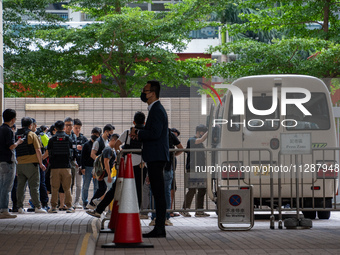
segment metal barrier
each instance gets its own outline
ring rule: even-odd
[[[182,201],[177,199],[178,195],[174,194],[173,198],[174,202],[174,206],[173,209],[168,209],[167,212],[207,212],[205,211],[216,212],[216,207],[211,204],[205,196],[205,209],[201,208],[190,209],[188,208],[182,208],[186,203],[186,189],[206,189],[206,185],[207,181],[206,175],[202,176],[201,174],[198,175],[194,173],[186,172],[185,169],[186,158],[187,158],[186,154],[191,152],[198,151],[202,151],[206,154],[208,152],[204,149],[170,149],[170,152],[176,153],[177,152],[182,152],[182,156],[173,159],[173,165],[177,165],[177,169],[174,173],[174,180],[177,180],[177,183],[179,183],[179,189],[184,191],[179,197],[183,197]],[[142,151],[139,149],[129,149],[120,151],[117,157],[118,161],[123,153],[139,153]],[[155,212],[155,210],[151,209],[142,208],[141,213]],[[141,178],[141,188],[143,185],[143,181]],[[142,188],[141,193],[143,198],[143,188]],[[179,171],[182,174],[178,174]],[[143,161],[140,162],[143,163]]]
[[[291,170],[289,173],[279,173],[279,180],[278,187],[280,191],[278,198],[278,205],[279,221],[278,228],[282,230],[282,211],[295,211],[297,219],[301,218],[300,211],[306,218],[315,219],[317,214],[319,219],[329,219],[331,211],[338,211],[336,194],[338,190],[339,180],[339,154],[340,148],[314,148],[311,154],[285,155],[279,154],[279,164],[290,166]]]
[[[319,218],[326,219],[332,210],[339,210],[336,204],[336,195],[338,187],[339,157],[340,148],[327,148],[313,149],[312,154],[298,155],[283,155],[279,152],[274,161],[270,149],[253,149],[206,148],[202,149],[171,149],[170,152],[185,152],[177,158],[177,169],[174,173],[174,177],[179,185],[179,189],[184,192],[174,196],[174,207],[167,212],[220,212],[220,210],[227,210],[226,200],[222,198],[222,193],[232,187],[239,189],[243,187],[251,187],[252,195],[249,204],[254,210],[250,210],[249,223],[248,227],[235,228],[241,230],[252,228],[255,212],[270,212],[270,228],[274,229],[275,218],[274,214],[278,213],[278,227],[282,230],[283,213],[289,212],[294,214],[297,218],[301,217],[301,211],[306,217],[313,218],[318,214]],[[198,208],[190,209],[185,207],[186,201],[186,192],[187,188],[198,189],[206,189],[208,196],[212,202],[205,197],[205,208]],[[197,168],[202,173],[186,172],[185,165],[188,153],[199,153],[204,153],[206,160],[205,169],[202,165]],[[218,226],[224,230],[235,230],[233,226],[219,226],[224,223],[223,215],[219,213]],[[142,150],[124,150],[124,152],[139,152]],[[142,209],[141,212],[155,212],[150,209]],[[175,158],[173,164],[176,165]],[[289,171],[285,170],[289,166]]]
[[[255,183],[265,183],[268,187],[272,188],[270,176],[262,175],[259,168],[261,164],[272,164],[271,150],[245,149],[205,148],[203,149],[171,149],[170,152],[184,152],[179,160],[177,160],[177,169],[174,173],[174,178],[180,181],[179,189],[182,189],[183,195],[179,197],[184,199],[177,199],[178,195],[174,195],[174,208],[166,211],[171,212],[203,212],[210,211],[217,212],[216,208],[222,208],[223,206],[219,206],[218,195],[218,186],[222,187],[235,186],[240,187],[251,186],[254,181],[251,175],[251,169],[246,169],[243,174],[241,167],[245,162],[250,167],[255,168],[256,179]],[[207,196],[205,199],[205,208],[197,208],[197,202],[195,209],[190,209],[190,205],[191,201],[188,201],[189,206],[187,206],[187,189],[198,191],[196,190],[203,189],[205,194],[205,188],[212,202],[208,201]],[[207,159],[204,166],[195,165],[195,171],[192,169],[188,172],[184,170],[188,153],[204,153],[204,157]],[[259,197],[258,200],[262,209],[262,190],[260,185]],[[139,152],[142,150],[125,150],[119,153]],[[154,212],[154,210],[142,208],[141,213]],[[215,160],[224,156],[221,166]],[[273,204],[269,195],[264,199],[271,201],[271,205]],[[253,207],[249,218],[253,220]],[[273,206],[270,206],[271,210],[272,219],[273,217]],[[238,165],[238,169],[233,169],[234,165]],[[220,229],[226,230],[227,226]],[[251,229],[253,222],[250,222]],[[173,164],[176,165],[175,158]],[[196,161],[199,157],[195,157]]]

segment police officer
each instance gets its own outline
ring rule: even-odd
[[[57,131],[55,135],[50,139],[47,148],[47,150],[43,157],[44,158],[50,157],[51,177],[51,186],[52,192],[50,213],[56,213],[58,212],[56,208],[58,204],[58,192],[61,184],[65,194],[65,203],[67,207],[66,213],[74,213],[74,209],[72,208],[71,185],[72,180],[71,167],[71,161],[73,157],[73,149],[72,142],[70,138],[64,131],[65,126],[64,122],[59,120],[55,124]]]
[[[33,124],[33,120],[29,117],[23,117],[21,121],[22,128],[17,130],[16,137],[17,140],[21,138],[25,141],[16,148],[16,154],[18,163],[17,170],[17,179],[18,183],[17,190],[17,204],[19,213],[24,213],[23,204],[24,201],[25,185],[27,181],[29,186],[32,202],[35,208],[35,213],[46,213],[46,210],[41,208],[41,203],[39,199],[39,191],[40,179],[39,166],[43,171],[47,170],[42,161],[42,156],[40,142],[36,134],[32,130]]]

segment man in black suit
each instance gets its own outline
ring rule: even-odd
[[[140,130],[136,130],[133,126],[131,129],[131,137],[135,139],[140,139],[143,144],[143,149],[142,154],[143,160],[147,163],[148,173],[152,191],[154,196],[156,211],[156,221],[155,228],[150,232],[146,234],[143,234],[143,237],[154,238],[166,237],[165,226],[166,204],[164,186],[163,170],[166,163],[169,159],[169,148],[168,125],[168,118],[165,110],[159,100],[160,88],[160,83],[157,81],[148,81],[143,90],[141,96],[141,100],[147,103],[149,114],[144,129]]]

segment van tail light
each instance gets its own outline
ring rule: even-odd
[[[251,188],[247,187],[240,187],[240,190],[249,190]]]
[[[270,141],[270,148],[274,150],[278,149],[280,147],[280,143],[278,139],[276,138],[272,138]]]
[[[322,161],[317,161],[316,165],[317,167],[317,179],[334,179],[338,178],[339,166],[337,162],[335,161],[326,160]]]
[[[224,162],[222,163],[222,167],[221,176],[222,180],[244,179],[244,174],[245,173],[241,172],[240,167],[242,164],[242,162]]]

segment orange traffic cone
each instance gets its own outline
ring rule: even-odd
[[[112,243],[105,244],[100,247],[105,248],[152,248],[155,247],[151,244],[147,244],[142,242],[142,234],[139,215],[139,211],[137,195],[134,177],[132,162],[131,158],[131,154],[127,154],[127,159],[121,196],[119,204],[118,215],[118,221],[116,226],[114,239]]]
[[[107,229],[104,229],[100,230],[100,233],[114,233],[116,228],[116,226],[118,219],[118,213],[119,201],[121,196],[121,192],[124,178],[124,159],[125,158],[121,157],[118,172],[118,176],[116,181],[116,185],[112,209],[111,212],[111,216],[109,224]]]

